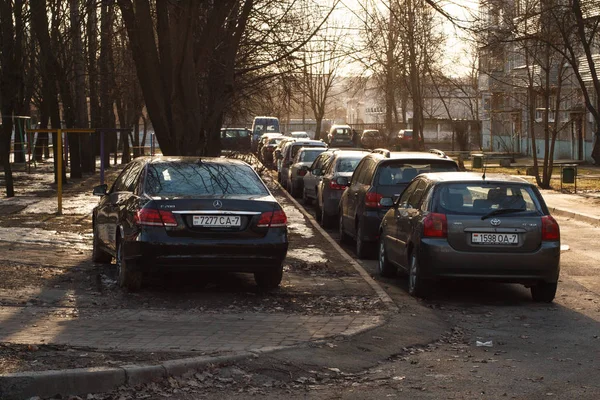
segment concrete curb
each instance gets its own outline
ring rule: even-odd
[[[298,201],[281,186],[277,180],[273,179],[273,182],[282,190],[285,195],[294,205],[311,223],[316,230],[339,252],[342,257],[347,260],[361,276],[372,288],[377,294],[389,311],[398,313],[399,309],[392,299],[378,283],[370,276],[368,272],[341,247],[318,223],[304,208]]]
[[[58,394],[65,395],[77,395],[91,393],[102,393],[111,391],[123,385],[136,386],[166,378],[170,376],[181,375],[188,371],[204,368],[209,365],[218,365],[227,364],[258,356],[252,352],[243,352],[234,354],[215,357],[208,356],[166,361],[157,365],[126,365],[121,367],[107,368],[87,368],[19,373],[0,375],[0,400],[21,400],[36,396],[42,397],[50,397]]]
[[[559,208],[549,207],[549,210],[552,215],[574,219],[574,220],[590,224],[597,226],[600,226],[600,217],[586,214],[579,213]]]

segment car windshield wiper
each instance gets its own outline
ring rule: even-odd
[[[481,217],[481,221],[486,219],[493,216],[503,214],[526,211],[526,209],[524,208],[506,208],[502,209],[497,209],[490,212]]]

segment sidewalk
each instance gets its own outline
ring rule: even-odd
[[[588,195],[568,194],[561,193],[551,190],[540,190],[547,205],[550,210],[551,214],[562,217],[571,218],[580,221],[596,225],[600,225],[600,198]]]

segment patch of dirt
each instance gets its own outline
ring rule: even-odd
[[[23,345],[7,343],[0,343],[0,374],[28,371],[38,371],[98,367],[116,367],[131,364],[148,364],[153,365],[167,360],[208,355],[202,352],[172,352],[144,353],[125,351],[114,352],[106,351],[100,351],[91,348],[56,345]]]

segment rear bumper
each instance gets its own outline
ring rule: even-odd
[[[384,216],[387,210],[383,211],[371,210],[365,211],[362,216],[363,222],[362,229],[364,242],[376,242],[379,238],[379,229]]]
[[[294,188],[300,191],[302,191],[304,187],[304,181],[303,177],[295,177],[293,180],[293,182]]]
[[[230,240],[183,238],[169,238],[163,241],[158,241],[154,238],[146,237],[142,234],[134,241],[125,242],[125,252],[127,259],[135,260],[137,267],[143,270],[182,270],[242,272],[258,272],[280,267],[286,256],[288,247],[287,234],[281,234],[280,229],[270,229],[265,237],[256,239]]]
[[[457,251],[452,248],[445,239],[422,239],[419,249],[420,266],[425,278],[474,278],[516,283],[531,283],[539,281],[557,282],[560,270],[560,242],[544,242],[536,252],[530,253],[474,253]]]

